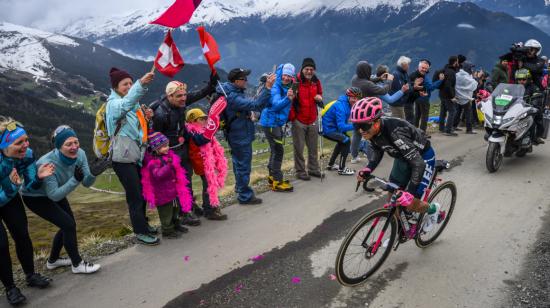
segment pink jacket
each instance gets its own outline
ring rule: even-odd
[[[179,157],[174,152],[170,150],[168,154],[161,156],[154,155],[146,152],[141,171],[142,177],[142,191],[144,199],[149,203],[151,207],[154,207],[166,204],[178,198],[182,211],[186,213],[190,211],[192,206],[192,195],[187,187],[188,183],[186,172],[181,166]]]
[[[204,167],[204,174],[206,177],[208,186],[207,190],[209,197],[211,206],[216,207],[220,205],[218,194],[219,190],[224,187],[227,174],[227,161],[224,155],[224,149],[214,136],[210,142],[199,147],[200,153]],[[194,134],[202,134],[204,131],[204,127],[202,127],[198,124],[194,123],[187,123],[186,127],[189,133]],[[190,147],[190,149],[197,147]]]

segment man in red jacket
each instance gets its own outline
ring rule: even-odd
[[[298,85],[297,97],[292,104],[289,116],[289,119],[292,123],[292,131],[294,150],[294,156],[296,175],[298,179],[309,181],[311,176],[321,178],[321,174],[318,159],[318,149],[317,145],[318,139],[318,127],[317,122],[318,112],[317,107],[322,105],[322,88],[321,83],[315,74],[316,66],[313,58],[304,58],[301,70],[297,77]],[[305,160],[303,155],[304,145],[308,147],[308,154],[307,173]]]

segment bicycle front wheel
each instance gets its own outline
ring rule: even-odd
[[[428,199],[428,203],[436,202],[441,205],[440,214],[441,220],[435,225],[433,229],[428,232],[420,230],[416,239],[416,245],[421,248],[424,248],[430,245],[438,238],[445,228],[453,212],[455,206],[457,195],[457,189],[454,182],[449,181],[441,184],[431,193]],[[420,221],[423,222],[427,216],[424,214]],[[421,226],[423,226],[422,222]]]
[[[361,284],[369,277],[378,270],[389,254],[391,250],[397,234],[397,223],[395,217],[390,215],[390,209],[380,209],[372,212],[363,217],[352,229],[344,239],[338,252],[335,266],[337,279],[342,285],[349,286],[355,286]]]

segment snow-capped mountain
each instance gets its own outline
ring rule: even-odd
[[[390,12],[397,13],[404,7],[414,5],[426,9],[440,0],[295,0],[291,1],[271,0],[234,0],[230,1],[214,0],[203,0],[190,21],[190,26],[181,27],[185,31],[196,25],[211,25],[225,23],[231,20],[254,17],[258,17],[262,20],[275,17],[293,17],[303,15],[313,16],[325,12],[340,12],[345,11],[366,12],[385,7]],[[55,30],[60,33],[64,33],[73,36],[95,40],[99,42],[128,33],[141,31],[145,32],[158,31],[160,26],[147,24],[162,14],[167,9],[165,7],[150,11],[138,10],[129,14],[123,15],[92,17],[79,20],[71,21],[69,25]]]
[[[69,47],[74,47],[79,46],[77,42],[68,37],[8,23],[0,22],[0,68],[8,69],[12,69],[29,73],[39,78],[47,78],[48,72],[51,72],[54,68],[51,62],[50,54],[45,44],[51,44]]]

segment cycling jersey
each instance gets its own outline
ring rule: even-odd
[[[406,121],[401,119],[388,117],[382,117],[380,130],[379,134],[370,139],[372,150],[372,160],[369,161],[368,167],[373,170],[377,167],[386,152],[395,159],[405,162],[410,168],[410,178],[406,186],[406,190],[420,199],[422,193],[419,192],[419,187],[423,180],[427,164],[424,157],[431,149],[431,145],[429,141],[425,136],[423,132]],[[432,158],[428,162],[436,162],[432,154]],[[404,186],[406,183],[396,183]]]

